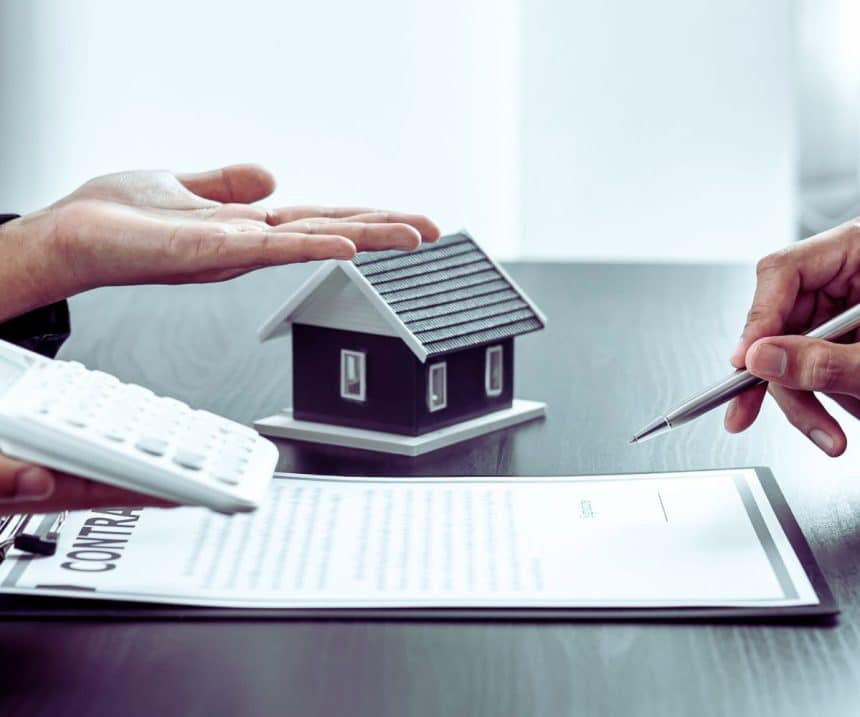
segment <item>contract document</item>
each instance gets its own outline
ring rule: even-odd
[[[240,608],[606,608],[670,606],[779,607],[818,604],[819,597],[754,468],[686,473],[576,477],[522,477],[368,478],[279,474],[264,505],[253,514],[224,517],[201,508],[93,510],[71,514],[63,526],[56,555],[45,558],[12,551],[0,566],[0,592]]]

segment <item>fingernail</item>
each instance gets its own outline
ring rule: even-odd
[[[17,478],[15,500],[40,500],[48,498],[54,492],[54,483],[53,476],[48,472],[43,469],[35,467],[29,467],[18,473]]]
[[[739,341],[732,353],[730,359],[731,363],[737,366],[743,365],[745,357],[744,345],[742,341]]]
[[[780,347],[769,344],[763,344],[758,346],[752,355],[752,368],[755,373],[759,373],[778,378],[783,376],[787,368],[788,357],[786,351]]]
[[[735,415],[737,410],[737,402],[733,399],[729,404],[725,414],[724,423],[727,427],[730,422],[731,422]]]
[[[825,431],[819,428],[813,428],[810,432],[809,436],[814,443],[821,449],[828,454],[832,454],[835,447],[835,443],[832,437]]]

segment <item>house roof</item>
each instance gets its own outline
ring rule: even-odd
[[[424,244],[414,252],[363,252],[349,262],[330,262],[316,273],[261,329],[261,338],[265,339],[284,332],[279,330],[338,266],[351,278],[387,321],[394,333],[404,340],[422,361],[459,349],[485,344],[544,328],[546,318],[498,264],[491,259],[466,232],[441,237],[437,242]]]

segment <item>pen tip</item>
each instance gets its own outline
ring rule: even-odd
[[[638,441],[637,437],[633,437],[628,441],[628,445],[632,445],[638,442]]]
[[[640,431],[634,434],[633,438],[629,442],[630,445],[646,441],[653,437],[662,433],[671,428],[671,425],[666,418],[658,418]]]

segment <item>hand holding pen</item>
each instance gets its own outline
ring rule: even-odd
[[[791,423],[829,455],[837,456],[844,452],[847,442],[842,428],[813,393],[821,392],[829,396],[855,417],[860,417],[860,348],[856,328],[842,335],[842,344],[790,334],[801,333],[860,303],[860,223],[856,220],[837,227],[759,261],[757,286],[742,337],[730,361],[737,367],[746,366],[751,373],[769,382],[770,392]],[[734,399],[727,411],[725,425],[730,432],[739,432],[751,425],[757,416],[766,390],[760,386]]]
[[[757,418],[766,390],[770,392],[791,423],[827,454],[835,457],[845,451],[847,440],[841,427],[813,393],[820,392],[829,396],[856,417],[860,417],[860,344],[855,343],[860,322],[860,221],[851,221],[764,258],[758,264],[756,290],[741,339],[731,358],[738,371],[657,419],[635,436],[633,443],[685,423],[730,400],[725,420],[726,429],[734,433],[747,429]]]

